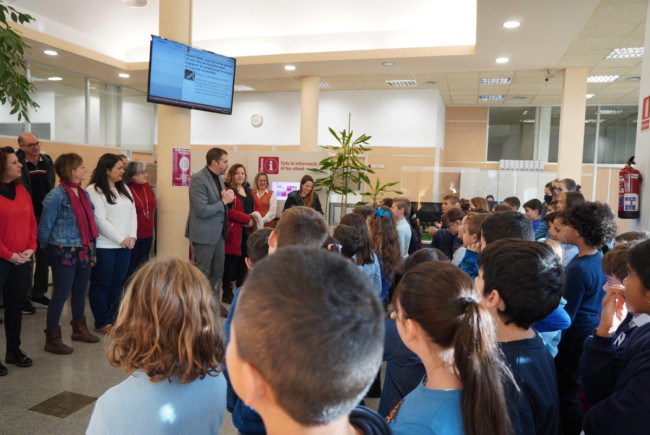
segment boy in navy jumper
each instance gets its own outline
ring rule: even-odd
[[[497,337],[520,391],[509,391],[509,411],[516,434],[559,434],[559,407],[553,359],[532,325],[547,317],[558,305],[564,289],[564,275],[561,261],[547,245],[532,241],[516,239],[502,239],[490,244],[479,256],[479,273],[475,281],[477,289],[482,296],[481,304],[489,309],[497,325]]]
[[[579,363],[585,339],[595,331],[599,324],[604,293],[602,288],[606,281],[601,265],[602,255],[600,248],[616,235],[616,224],[614,215],[608,205],[596,202],[585,202],[575,205],[568,210],[566,216],[567,226],[562,230],[565,241],[578,247],[578,255],[566,266],[566,283],[565,298],[567,302],[565,309],[572,319],[572,323],[569,329],[565,331],[560,342],[555,362],[558,380],[558,390],[560,397],[562,428],[564,435],[578,435],[582,428],[582,414],[579,404],[578,394],[579,388]]]
[[[389,434],[390,430],[382,417],[367,408],[356,406],[363,398],[381,364],[384,334],[384,309],[375,289],[354,264],[325,250],[290,246],[279,250],[254,266],[243,286],[231,325],[231,339],[227,347],[226,360],[233,388],[246,405],[254,407],[261,416],[268,434],[292,433],[363,434]]]
[[[646,240],[630,248],[628,255],[629,275],[623,280],[624,290],[616,287],[609,290],[603,300],[601,320],[595,334],[586,340],[580,367],[581,377],[586,400],[594,406],[585,414],[584,431],[587,435],[598,434],[624,433],[628,434],[647,433],[650,426],[650,242]],[[617,315],[617,302],[623,300],[629,311],[635,315],[624,332],[614,335],[610,333],[616,321]]]

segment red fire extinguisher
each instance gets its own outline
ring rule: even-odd
[[[635,164],[633,155],[628,161],[624,169],[619,172],[619,198],[618,217],[622,219],[638,219],[640,216],[640,185],[642,181],[642,174],[637,170],[631,166]]]

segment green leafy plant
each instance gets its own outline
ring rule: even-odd
[[[404,192],[397,190],[391,189],[389,188],[398,184],[398,182],[390,182],[382,185],[378,177],[374,185],[369,182],[365,184],[368,186],[368,191],[360,194],[368,201],[362,201],[357,203],[356,206],[370,204],[374,206],[379,205],[381,199],[385,194],[390,193],[394,193],[400,195]]]
[[[24,51],[28,46],[19,34],[11,28],[8,22],[8,18],[15,23],[25,24],[33,20],[32,16],[19,12],[12,7],[0,2],[0,103],[4,104],[8,102],[11,107],[10,115],[16,114],[19,121],[23,118],[29,122],[28,112],[30,107],[35,109],[39,107],[30,94],[36,89],[25,75],[26,68],[24,60]]]
[[[353,140],[353,132],[345,129],[337,134],[333,129],[329,128],[330,132],[339,144],[337,145],[321,147],[326,150],[334,151],[335,153],[320,161],[318,167],[310,170],[322,175],[315,180],[316,190],[325,190],[327,194],[333,192],[342,195],[341,217],[346,214],[347,196],[355,191],[351,186],[362,182],[369,185],[370,181],[367,174],[375,172],[360,159],[362,154],[370,151],[368,142],[372,137],[363,134]]]

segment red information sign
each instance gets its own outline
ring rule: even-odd
[[[643,99],[642,114],[641,131],[645,131],[649,129],[650,127],[650,96],[648,96]]]
[[[184,148],[173,148],[172,186],[189,186],[191,175],[191,150]]]
[[[259,157],[258,166],[258,172],[264,172],[268,174],[278,174],[280,166],[279,161],[279,157]]]

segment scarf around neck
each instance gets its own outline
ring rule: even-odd
[[[92,207],[88,198],[81,188],[81,184],[68,181],[61,180],[60,184],[67,193],[71,203],[73,211],[80,233],[83,247],[88,248],[91,242],[98,237],[98,233],[95,222]],[[77,188],[78,196],[73,192],[72,188]]]

